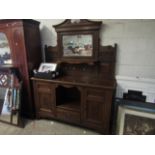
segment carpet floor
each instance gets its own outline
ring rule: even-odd
[[[3,123],[0,122],[0,135],[97,135],[100,133],[94,132],[94,131],[79,127],[70,125],[71,124],[67,124],[55,121],[47,120],[27,120],[24,128],[21,128],[10,125]]]

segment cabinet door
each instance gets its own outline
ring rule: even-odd
[[[34,95],[36,95],[36,99],[35,103],[37,115],[38,117],[43,116],[43,117],[50,116],[54,115],[55,97],[55,89],[54,85],[48,83],[40,82],[36,82],[36,87],[33,88],[37,88],[33,90],[38,92]]]
[[[106,114],[106,91],[105,91],[101,89],[86,88],[84,92],[83,110],[83,123],[87,126],[96,129],[103,129],[105,124]]]

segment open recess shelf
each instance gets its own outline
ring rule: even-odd
[[[78,111],[80,111],[81,97],[81,92],[77,89],[79,88],[74,87],[62,86],[61,85],[57,87],[56,90],[56,106],[60,108],[71,110]]]

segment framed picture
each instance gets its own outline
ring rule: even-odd
[[[56,71],[57,65],[56,63],[41,63],[39,68],[38,71],[39,72],[49,72]]]
[[[145,106],[147,107],[142,107],[138,105],[137,106],[123,105],[123,104],[118,106],[117,118],[116,127],[116,134],[123,135],[154,135],[155,133],[155,105],[150,105],[152,103],[144,103],[147,104],[149,104],[149,108],[148,109],[147,105]],[[154,107],[154,108],[151,108],[151,106]]]
[[[63,57],[92,57],[93,55],[93,35],[91,34],[77,34],[75,35],[63,35],[62,38],[63,53]]]

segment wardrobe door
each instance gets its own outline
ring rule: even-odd
[[[24,36],[24,32],[23,27],[19,25],[18,27],[18,25],[12,28],[12,37],[13,47],[13,51],[15,55],[14,65],[18,68],[21,76],[21,78],[23,82],[23,89],[24,91],[22,97],[22,114],[25,115],[30,115],[34,113],[33,111],[32,98],[31,93],[30,82],[28,70],[27,58],[26,51]]]
[[[39,22],[31,20],[20,20],[15,22],[14,21],[14,25],[11,30],[13,46],[13,52],[15,55],[14,61],[14,65],[19,68],[20,73],[22,81],[23,81],[23,91],[24,89],[22,100],[23,100],[22,109],[22,115],[27,116],[25,117],[30,117],[34,118],[35,113],[33,99],[33,94],[32,87],[30,79],[33,75],[33,69],[39,68],[38,67],[41,62],[41,46],[40,37],[39,26]]]

